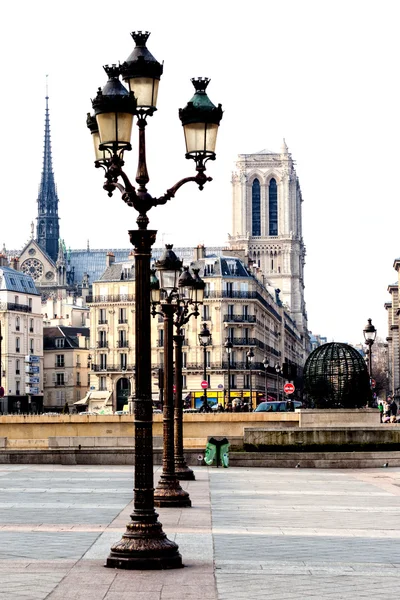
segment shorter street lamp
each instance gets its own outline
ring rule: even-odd
[[[279,380],[279,376],[282,370],[278,362],[275,366],[275,370],[277,374],[277,396],[278,402],[280,399],[280,391]]]
[[[202,329],[198,337],[200,345],[203,349],[203,377],[204,381],[207,381],[207,347],[212,344],[212,336],[205,322],[202,325]],[[209,412],[209,408],[207,400],[207,387],[204,391],[203,400],[203,405],[202,407],[204,411]]]
[[[233,346],[233,343],[228,339],[224,344],[226,352],[227,352],[228,360],[228,405],[229,405],[231,393],[230,369],[231,365],[231,354]]]
[[[252,382],[252,363],[254,359],[254,353],[252,349],[250,349],[247,353],[247,358],[250,375],[250,394],[249,411],[251,412],[253,409],[253,403]]]
[[[375,342],[377,330],[373,325],[371,319],[368,319],[367,325],[365,327],[363,331],[365,342],[368,347],[368,357],[369,375],[372,379],[372,346]]]
[[[191,501],[187,492],[183,490],[175,473],[174,458],[174,432],[173,359],[173,318],[176,308],[175,301],[178,290],[178,281],[181,270],[182,264],[172,249],[172,245],[166,245],[166,249],[160,259],[155,265],[159,275],[159,281],[157,285],[156,278],[153,272],[150,279],[151,300],[160,302],[161,309],[164,320],[164,384],[165,396],[163,410],[163,470],[159,481],[154,493],[154,500],[155,506],[164,507],[182,507],[191,506]],[[157,315],[154,302],[152,312],[153,316]]]
[[[268,375],[267,373],[269,365],[269,361],[267,357],[265,357],[263,361],[263,363],[265,371],[265,401],[268,401]]]

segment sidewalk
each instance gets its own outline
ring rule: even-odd
[[[352,600],[364,598],[385,599],[394,598],[400,590],[400,468],[385,468],[369,470],[261,469],[196,469],[196,482],[181,482],[191,495],[193,507],[185,509],[159,509],[160,519],[167,536],[179,544],[185,567],[179,570],[143,572],[112,570],[103,566],[112,543],[120,539],[132,509],[133,472],[131,467],[85,467],[41,465],[0,465],[0,600],[70,600],[74,599],[97,600],[186,600],[237,600],[258,598],[272,600],[317,599]]]

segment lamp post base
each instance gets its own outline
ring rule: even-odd
[[[178,550],[178,545],[168,539],[162,529],[161,523],[157,520],[153,523],[132,522],[127,525],[127,529],[121,540],[113,545],[109,556],[106,561],[105,567],[129,570],[155,570],[183,568],[181,555]]]
[[[175,463],[175,474],[178,480],[195,480],[195,475],[192,469],[190,469],[183,461],[183,464],[179,463],[179,464]]]
[[[191,507],[191,501],[188,492],[182,489],[179,483],[177,476],[162,475],[154,492],[154,504],[158,507]]]

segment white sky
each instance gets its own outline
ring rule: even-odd
[[[84,120],[98,88],[106,82],[102,65],[125,60],[133,49],[132,30],[151,30],[148,48],[165,65],[159,93],[159,108],[146,129],[151,194],[160,195],[182,177],[194,174],[193,163],[184,159],[184,139],[177,111],[192,97],[191,77],[210,76],[209,97],[224,108],[217,147],[217,159],[207,171],[215,179],[200,193],[194,184],[187,184],[170,203],[149,213],[152,228],[159,230],[157,245],[167,242],[179,245],[224,245],[231,230],[231,172],[238,153],[253,153],[265,148],[278,152],[284,136],[295,160],[303,194],[304,239],[307,247],[305,290],[310,330],[338,341],[360,342],[367,317],[371,317],[381,337],[386,337],[386,312],[382,305],[389,300],[387,285],[397,280],[392,261],[400,252],[397,233],[399,193],[397,188],[399,124],[398,116],[399,4],[397,0],[364,1],[251,0],[239,3],[205,0],[194,2],[152,0],[148,2],[88,0],[60,2],[22,0],[2,4],[0,24],[0,55],[2,59],[2,83],[0,92],[2,233],[0,239],[9,248],[21,248],[29,237],[31,221],[37,217],[36,199],[42,164],[45,99],[45,77],[48,73],[54,171],[60,200],[61,233],[68,247],[85,248],[88,237],[92,248],[130,247],[126,230],[135,227],[136,213],[126,206],[116,192],[111,200],[102,189],[102,171],[93,169],[92,141]],[[134,180],[137,158],[135,137],[126,168]]]

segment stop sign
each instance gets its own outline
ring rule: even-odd
[[[204,379],[201,383],[201,386],[203,390],[206,390],[208,387],[208,382],[205,380]]]
[[[291,383],[286,383],[283,388],[285,393],[288,394],[292,394],[295,390],[295,386]]]

